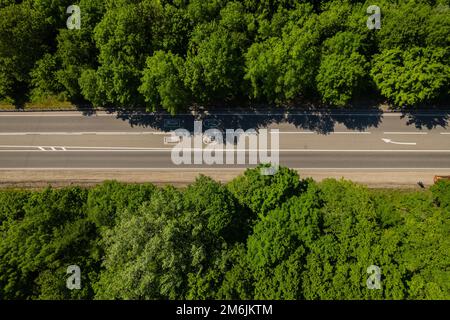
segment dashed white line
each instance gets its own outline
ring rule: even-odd
[[[369,135],[372,133],[370,132],[354,132],[350,131],[346,132],[347,131],[343,131],[339,132],[332,132],[325,134],[327,135],[340,134],[344,135],[347,134],[351,134],[360,135],[358,134],[365,135]],[[279,130],[279,134],[320,134],[322,133],[311,131],[302,131],[294,132],[296,131],[291,132],[285,131],[286,132],[280,131]],[[272,131],[271,133],[273,133]]]
[[[8,133],[0,133],[0,136],[20,136],[37,135],[46,136],[53,135],[57,136],[62,135],[60,136],[68,135],[66,136],[83,135],[170,135],[170,132],[10,132]]]
[[[283,134],[314,134],[317,132],[309,131],[300,131],[296,132],[280,131],[276,133]],[[273,134],[276,132],[271,132],[269,133]]]
[[[429,133],[423,132],[385,132],[382,134],[389,135],[426,135]]]
[[[332,132],[329,134],[356,134],[369,135],[372,133],[370,132]]]

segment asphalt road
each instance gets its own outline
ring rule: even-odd
[[[293,168],[318,169],[386,170],[393,169],[412,171],[420,169],[429,170],[450,170],[450,131],[447,127],[448,121],[447,114],[434,114],[403,116],[399,114],[360,113],[354,114],[265,114],[211,115],[202,120],[205,128],[236,129],[259,129],[279,129],[279,145],[280,163]],[[119,116],[102,113],[91,116],[84,116],[79,113],[60,113],[0,113],[0,169],[91,169],[125,169],[170,168],[174,170],[186,168],[235,168],[251,166],[247,161],[245,165],[175,165],[171,159],[173,145],[163,142],[173,129],[184,128],[193,131],[194,117],[189,115],[174,116]]]

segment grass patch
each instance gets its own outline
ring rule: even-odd
[[[0,101],[0,110],[11,111],[12,111],[16,110],[15,106],[10,103],[4,101]]]
[[[38,111],[42,110],[47,111],[70,110],[77,110],[77,106],[68,101],[62,101],[56,97],[50,97],[34,102],[29,102],[24,105],[24,108],[17,108],[11,103],[7,101],[0,101],[0,111],[13,111],[17,110],[32,111]]]

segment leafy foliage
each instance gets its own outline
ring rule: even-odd
[[[110,181],[89,189],[74,187],[56,190],[50,188],[40,191],[4,190],[0,194],[0,299],[403,299],[448,299],[450,295],[450,239],[449,182],[440,181],[428,191],[395,191],[371,190],[348,181],[326,180],[320,183],[309,180],[301,181],[296,172],[282,167],[274,177],[262,176],[260,168],[246,170],[245,174],[224,185],[202,175],[183,191],[170,187],[158,188],[150,184],[136,185]],[[81,267],[81,290],[66,289],[67,267],[74,264]],[[366,283],[368,277],[367,268],[373,264],[381,268],[381,290],[368,290]]]
[[[42,12],[34,9],[31,3],[27,2],[17,4],[11,4],[0,9],[0,99],[8,99],[18,104],[24,102],[23,92],[27,92],[31,80],[29,74],[35,63],[42,55],[46,51],[45,35],[47,31],[47,26]]]
[[[450,35],[450,7],[448,1],[409,0],[403,1],[381,0],[377,4],[381,9],[381,30],[369,30],[366,25],[368,1],[280,0],[275,1],[195,0],[120,0],[116,1],[80,0],[81,16],[81,30],[67,30],[66,25],[68,0],[32,0],[16,1],[2,0],[0,6],[0,98],[20,106],[27,101],[43,99],[51,95],[78,103],[121,108],[146,108],[150,110],[164,109],[173,114],[199,104],[213,105],[227,103],[255,102],[259,105],[274,104],[280,105],[303,103],[324,104],[337,108],[353,104],[358,97],[385,98],[396,106],[417,105],[448,100],[450,93],[448,75]]]
[[[182,58],[169,52],[158,51],[151,57],[147,58],[147,66],[143,72],[142,83],[139,90],[145,98],[150,107],[150,110],[155,111],[162,108],[173,114],[186,107],[189,97],[189,92],[185,87],[183,82],[184,74],[184,62]]]
[[[450,181],[440,180],[431,188],[436,204],[440,207],[444,209],[447,209],[450,213]]]
[[[393,101],[398,105],[415,105],[427,102],[437,98],[449,90],[450,78],[449,53],[447,50],[435,48],[426,49],[415,47],[405,51],[398,49],[393,49],[384,51],[375,58],[372,73],[375,82],[385,96]]]
[[[341,32],[328,39],[324,43],[323,55],[317,78],[317,87],[322,96],[324,101],[339,106],[344,107],[364,86],[364,82],[366,74],[366,68],[367,64],[366,59],[360,52],[362,49],[362,38],[349,32]]]
[[[228,187],[232,194],[237,198],[241,205],[248,207],[252,212],[264,214],[277,207],[292,196],[299,194],[302,189],[302,184],[296,171],[285,168],[280,168],[275,175],[263,175],[257,170],[248,170],[241,176],[229,183]]]
[[[98,270],[99,257],[96,253],[95,246],[96,233],[94,225],[88,221],[84,212],[84,205],[86,201],[87,191],[79,188],[71,188],[58,191],[49,189],[39,193],[35,193],[26,198],[22,198],[22,203],[16,205],[17,220],[7,222],[1,229],[2,237],[0,244],[0,267],[2,271],[0,278],[0,298],[5,299],[85,299],[93,295],[91,285],[95,280],[94,276]],[[84,271],[82,279],[83,286],[82,290],[71,291],[66,288],[64,279],[67,267],[74,264],[79,265]]]

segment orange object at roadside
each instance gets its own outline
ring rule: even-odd
[[[436,183],[441,180],[450,180],[450,176],[435,176],[434,179],[434,183]]]

